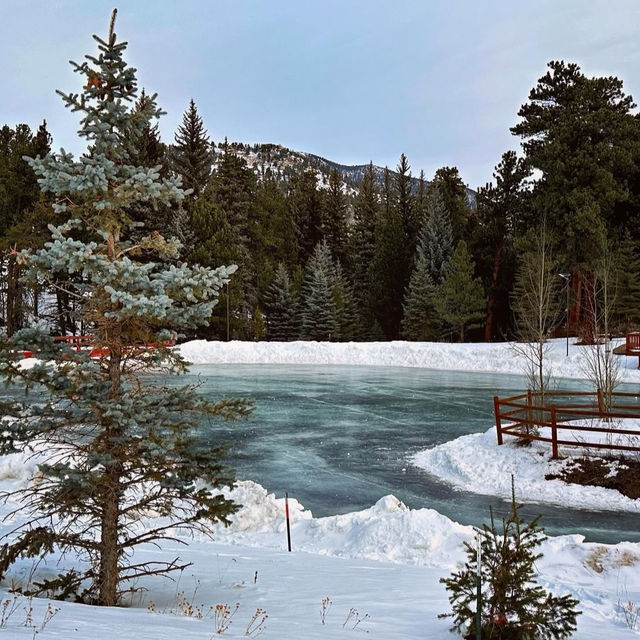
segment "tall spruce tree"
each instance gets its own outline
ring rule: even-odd
[[[412,193],[412,177],[409,163],[404,153],[402,153],[396,169],[395,183],[396,193],[396,204],[399,215],[403,223],[404,231],[407,238],[407,249],[408,255],[412,255],[416,241],[420,223],[420,216],[415,203],[415,199]]]
[[[316,247],[306,265],[301,294],[301,337],[308,340],[327,341],[338,339],[339,327],[336,307],[333,292],[333,287],[335,275],[333,262],[328,244],[323,240]]]
[[[409,340],[422,341],[429,341],[437,339],[440,334],[440,322],[435,305],[436,288],[430,274],[430,270],[427,255],[427,244],[425,235],[421,234],[420,240],[416,252],[415,266],[405,295],[403,306],[404,314],[402,321],[402,337]]]
[[[205,196],[211,197],[220,209],[233,237],[230,241],[230,249],[236,257],[234,260],[238,267],[238,272],[228,287],[236,326],[234,337],[238,339],[249,339],[252,334],[251,324],[258,294],[255,277],[255,270],[251,248],[250,223],[255,209],[256,195],[256,176],[248,167],[245,159],[237,154],[236,150],[226,140],[222,146],[217,168],[213,175],[210,186]],[[224,313],[221,305],[214,313],[217,323],[222,322]]]
[[[406,256],[407,251],[406,238],[402,221],[395,207],[385,208],[377,224],[375,250],[369,273],[370,283],[369,287],[375,319],[382,329],[387,339],[397,339],[399,335],[402,316],[402,298],[408,281],[407,266],[408,260]]]
[[[453,236],[449,216],[442,196],[438,189],[430,192],[426,199],[426,216],[421,231],[420,242],[430,277],[434,284],[440,284],[444,278],[446,267],[454,252]]]
[[[334,167],[329,174],[328,189],[325,194],[322,216],[322,226],[323,236],[327,242],[334,258],[338,262],[344,264],[346,255],[347,237],[347,201],[343,189],[344,183],[341,173]]]
[[[467,230],[470,218],[470,210],[465,186],[456,167],[442,167],[436,171],[433,179],[429,186],[428,191],[431,193],[438,191],[442,197],[446,211],[448,212],[455,245],[460,239],[466,239],[468,235]]]
[[[275,341],[288,341],[298,339],[300,331],[298,320],[298,304],[291,280],[285,266],[279,262],[273,281],[265,293],[264,302],[266,311],[267,333],[267,339]]]
[[[296,236],[300,254],[300,263],[306,263],[323,236],[322,224],[323,218],[323,201],[322,196],[317,186],[317,177],[314,171],[306,171],[296,175],[292,181],[289,203],[291,208],[291,215],[295,223]]]
[[[612,313],[612,324],[616,332],[625,333],[640,327],[640,253],[637,243],[631,238],[630,234],[626,234],[617,249],[616,264],[616,294],[614,306]]]
[[[351,341],[357,338],[359,330],[357,308],[353,286],[345,274],[339,261],[336,261],[332,281],[332,296],[336,312],[336,320],[338,329],[337,336],[342,341]]]
[[[380,205],[378,193],[375,184],[375,175],[372,162],[365,169],[358,194],[354,204],[354,218],[350,240],[350,272],[353,280],[355,297],[358,314],[358,339],[371,339],[375,320],[373,308],[374,302],[371,290],[371,280],[370,273],[376,245],[376,229],[380,213]]]
[[[16,250],[29,247],[43,227],[43,219],[34,214],[34,209],[39,201],[40,194],[35,175],[23,158],[24,155],[45,155],[50,149],[51,138],[44,121],[35,134],[27,124],[20,124],[13,128],[6,126],[0,127],[0,286],[0,306],[7,331],[10,335],[25,325],[30,305],[32,312],[37,305],[37,295],[32,288],[27,288],[20,280],[22,269],[17,259]],[[33,306],[28,303],[34,302]]]
[[[0,550],[0,572],[20,556],[41,556],[59,550],[81,556],[86,563],[56,580],[44,580],[43,589],[50,591],[85,589],[84,598],[101,605],[117,605],[120,593],[143,576],[161,574],[186,566],[178,560],[154,563],[131,555],[140,544],[161,542],[181,529],[209,530],[210,522],[225,521],[236,507],[217,491],[233,479],[222,465],[220,448],[199,440],[197,427],[204,415],[232,418],[248,411],[243,401],[211,402],[197,395],[194,387],[154,387],[145,372],[181,372],[186,365],[177,353],[161,346],[177,329],[186,330],[208,321],[219,290],[235,268],[208,269],[164,262],[176,256],[176,244],[155,232],[133,244],[127,238],[133,224],[125,212],[137,202],[171,202],[185,197],[178,178],[160,178],[156,169],[131,165],[127,141],[160,112],[151,95],[143,111],[132,112],[128,105],[134,101],[137,90],[135,72],[123,59],[126,43],[116,41],[114,9],[107,39],[96,38],[99,52],[73,68],[85,81],[81,94],[60,93],[66,106],[82,114],[80,134],[89,144],[89,153],[77,161],[67,152],[28,159],[43,189],[56,197],[55,209],[72,217],[65,225],[52,228],[52,239],[43,249],[21,257],[40,280],[81,273],[83,285],[76,304],[102,355],[96,360],[54,341],[39,329],[23,330],[1,343],[0,370],[5,381],[43,389],[36,405],[14,399],[0,437],[0,454],[31,450],[39,458],[39,479],[5,498],[16,503],[14,532]],[[40,352],[39,364],[28,370],[21,368],[15,352],[22,348]],[[140,263],[137,257],[154,253],[158,258]],[[144,347],[151,343],[159,345],[156,351]]]
[[[202,119],[198,113],[195,102],[191,98],[188,109],[184,113],[182,122],[175,135],[175,144],[172,155],[172,167],[175,172],[182,177],[184,189],[191,189],[193,193],[191,199],[197,198],[204,190],[210,178],[214,156],[213,149],[204,126]]]
[[[477,211],[478,231],[471,240],[473,254],[477,257],[479,273],[482,273],[488,294],[487,312],[485,326],[485,341],[503,337],[506,333],[510,318],[509,294],[512,289],[515,269],[515,258],[513,245],[516,234],[522,228],[526,202],[524,186],[530,171],[523,159],[516,156],[515,152],[509,151],[504,153],[493,174],[496,184],[490,183],[477,191]]]
[[[453,335],[458,334],[460,342],[464,341],[466,329],[471,326],[475,326],[484,318],[485,298],[481,280],[474,277],[474,264],[468,251],[466,243],[462,239],[458,244],[454,253],[445,270],[444,279],[437,289],[436,302],[436,307],[441,318],[451,328]]]

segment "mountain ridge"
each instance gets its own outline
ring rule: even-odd
[[[248,166],[255,171],[259,179],[265,179],[288,180],[301,171],[313,170],[317,172],[320,185],[327,185],[329,175],[334,168],[341,174],[346,187],[346,192],[353,196],[357,193],[369,163],[354,165],[345,165],[312,153],[297,151],[276,143],[250,143],[224,141],[224,142],[214,142],[214,148],[219,151],[224,147],[225,142],[230,150],[237,155],[244,158]],[[379,187],[383,187],[385,168],[374,164],[373,166],[376,183]],[[465,185],[468,201],[471,206],[475,206],[476,200],[476,192]],[[420,181],[419,177],[411,176],[412,192],[417,192]],[[393,169],[389,169],[392,178],[398,175]],[[425,185],[429,185],[430,181],[425,179]]]

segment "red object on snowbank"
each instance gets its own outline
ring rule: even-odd
[[[109,355],[109,349],[105,347],[95,347],[93,342],[94,338],[90,335],[69,335],[65,336],[56,336],[53,338],[54,342],[67,342],[71,348],[77,352],[90,350],[90,358],[97,358]],[[157,348],[157,343],[142,344],[130,345],[125,347],[125,352],[129,352],[133,349],[146,350],[152,350]],[[34,351],[22,351],[20,357],[27,358],[35,357],[38,353]],[[175,346],[176,340],[162,342],[162,346],[167,347]]]

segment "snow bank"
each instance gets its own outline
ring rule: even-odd
[[[368,342],[331,343],[307,341],[285,342],[224,342],[197,340],[179,345],[180,354],[193,364],[318,364],[416,367],[440,370],[456,370],[513,374],[522,375],[525,370],[525,360],[514,352],[512,343],[466,343],[460,344],[394,341],[390,342]],[[552,376],[563,378],[585,378],[585,354],[588,347],[570,344],[568,358],[565,354],[566,344],[562,339],[550,340],[548,357]],[[620,356],[620,369],[623,381],[640,382],[640,370],[636,369],[637,361],[635,357]]]
[[[527,502],[541,502],[581,509],[640,512],[640,500],[633,500],[613,490],[600,487],[589,487],[566,483],[560,480],[545,480],[545,474],[558,472],[564,464],[560,461],[550,460],[550,444],[535,442],[529,447],[517,446],[514,438],[506,437],[503,446],[497,446],[494,427],[481,434],[470,434],[417,453],[411,459],[412,463],[459,489],[509,499],[511,492],[511,475],[515,478],[517,495],[527,496]],[[562,454],[578,455],[581,449],[567,449]]]
[[[432,509],[411,510],[394,496],[388,494],[370,508],[356,512],[320,518],[316,518],[296,500],[288,500],[293,543],[296,550],[331,556],[375,560],[406,564],[449,566],[459,558],[462,541],[473,536],[473,528],[455,523]],[[277,498],[253,481],[242,481],[231,491],[224,493],[243,507],[231,517],[231,527],[217,527],[214,536],[217,541],[277,548],[282,548],[286,537],[285,504],[284,498]]]

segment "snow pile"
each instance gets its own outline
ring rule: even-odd
[[[518,446],[514,438],[506,436],[503,446],[497,446],[494,427],[481,434],[470,434],[417,453],[411,459],[412,463],[459,489],[509,499],[511,492],[511,475],[515,477],[516,493],[521,496],[527,496],[527,502],[540,502],[582,509],[627,511],[640,513],[640,500],[633,500],[611,489],[568,484],[560,480],[545,480],[545,475],[558,472],[563,467],[563,462],[550,460],[550,444],[535,442],[529,447]],[[570,452],[576,455],[582,452],[579,448]],[[562,454],[570,453],[567,448]]]
[[[523,375],[526,365],[524,359],[514,351],[512,343],[491,343],[463,344],[396,341],[392,342],[346,343],[325,343],[310,341],[282,342],[224,342],[197,340],[179,345],[180,354],[193,364],[319,364],[418,367],[441,370],[455,370],[502,373]],[[565,354],[566,344],[561,338],[549,342],[548,358],[551,372],[554,377],[586,378],[585,359],[587,347],[570,344],[568,358]],[[640,382],[640,370],[636,369],[637,361],[634,357],[621,356],[619,362],[623,381]]]
[[[436,566],[450,566],[460,557],[461,543],[473,535],[473,528],[455,523],[432,509],[411,510],[394,496],[388,494],[370,508],[356,512],[320,518],[316,518],[297,501],[289,499],[291,531],[294,548],[299,551],[339,557],[379,560],[397,563]],[[238,482],[235,489],[225,494],[243,507],[231,517],[231,527],[217,527],[214,536],[217,541],[277,548],[282,548],[286,539],[285,500],[270,494],[258,484],[250,481]]]

